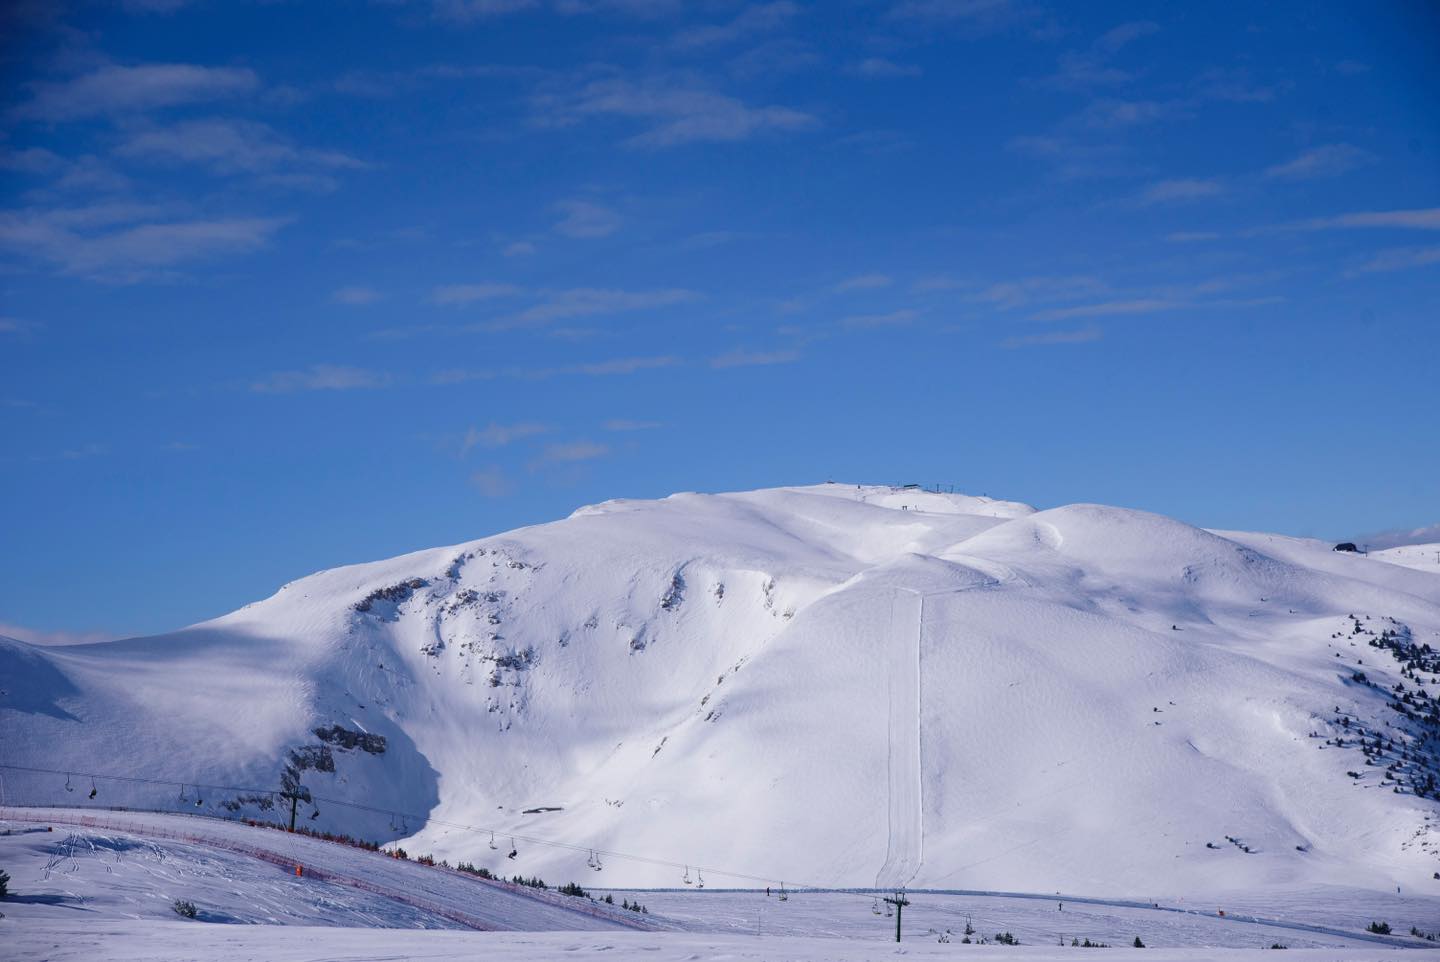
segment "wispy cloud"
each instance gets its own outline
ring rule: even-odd
[[[32,333],[40,327],[39,323],[12,317],[0,317],[0,335],[27,335]]]
[[[1002,348],[1011,349],[1085,343],[1097,341],[1103,337],[1103,331],[1095,325],[1077,330],[1059,331],[1010,337],[1000,342]]]
[[[842,293],[860,290],[872,290],[890,286],[893,282],[893,278],[883,273],[868,273],[844,279],[833,288],[837,292]]]
[[[205,167],[218,174],[244,174],[264,176],[268,182],[281,185],[332,188],[336,181],[319,173],[366,168],[366,163],[340,151],[299,147],[266,124],[247,120],[212,118],[132,131],[116,149],[116,154],[125,158],[170,164],[193,164]]]
[[[640,148],[664,148],[699,142],[735,142],[768,133],[804,131],[820,125],[818,119],[807,112],[779,105],[750,105],[734,97],[676,79],[653,79],[641,82],[618,76],[584,82],[578,88],[540,94],[535,100],[538,122],[543,126],[567,126],[587,118],[610,117],[645,122],[649,127],[625,141],[628,146]]]
[[[1185,202],[1220,196],[1226,192],[1225,184],[1216,179],[1181,178],[1156,181],[1145,188],[1136,196],[1136,202],[1143,206]]]
[[[1341,143],[1310,148],[1287,162],[1270,167],[1265,172],[1265,176],[1273,179],[1294,180],[1306,180],[1337,176],[1374,161],[1374,155],[1353,145]]]
[[[1013,13],[1016,7],[1012,0],[900,0],[891,7],[890,14],[892,18],[940,22],[951,21],[983,21],[1005,17]]]
[[[502,283],[474,283],[436,286],[431,293],[431,301],[437,305],[458,306],[476,302],[516,296],[523,293],[522,289],[514,285]]]
[[[1388,272],[1440,264],[1440,247],[1395,249],[1379,252],[1347,273],[1351,276],[1366,273]]]
[[[650,291],[635,291],[589,288],[578,288],[554,292],[539,303],[486,326],[490,329],[544,325],[568,319],[656,309],[691,302],[699,297],[695,292],[683,289],[665,289]]]
[[[495,369],[449,369],[437,372],[430,379],[431,384],[448,385],[499,379],[540,380],[569,375],[604,376],[624,376],[646,371],[674,367],[682,364],[682,358],[672,355],[661,355],[610,359],[603,361],[541,367],[514,367]]]
[[[337,303],[353,306],[361,306],[370,304],[380,299],[382,295],[372,288],[363,286],[348,286],[334,290],[330,299]]]
[[[535,422],[523,422],[505,425],[492,422],[482,429],[472,427],[468,429],[460,445],[460,456],[464,457],[468,452],[477,446],[492,448],[505,447],[516,441],[548,433],[551,429],[548,425]]]
[[[999,309],[1009,310],[1038,304],[1098,296],[1108,291],[1108,286],[1098,278],[1085,275],[1064,275],[1060,276],[1036,276],[992,284],[973,294],[970,299],[974,301],[993,305]]]
[[[783,350],[764,352],[755,352],[738,349],[710,359],[710,367],[718,369],[725,369],[738,367],[775,365],[791,363],[799,360],[801,355],[797,350]]]
[[[45,82],[32,85],[33,98],[14,109],[17,117],[51,122],[82,119],[95,116],[128,114],[229,98],[253,92],[259,85],[259,78],[250,69],[182,64],[147,64],[135,66],[109,65],[62,82]]]
[[[620,215],[610,208],[586,200],[565,200],[554,205],[554,209],[564,215],[553,229],[563,236],[579,239],[593,239],[607,237],[619,230],[622,222]]]
[[[505,472],[501,467],[492,465],[472,472],[469,478],[470,484],[486,497],[496,498],[506,496],[513,490],[513,486]]]
[[[843,327],[855,330],[903,326],[912,323],[918,316],[918,312],[913,309],[899,309],[889,312],[853,315],[845,317],[840,322]]]
[[[390,384],[391,377],[387,374],[354,367],[328,364],[317,364],[303,370],[278,371],[250,384],[250,389],[256,393],[281,394],[308,391],[337,391],[380,388]]]
[[[922,74],[922,69],[915,65],[899,63],[883,57],[869,57],[856,62],[849,68],[850,72],[863,77],[882,78],[914,77]]]
[[[535,254],[537,250],[536,245],[531,242],[522,240],[508,243],[501,251],[506,258],[527,256]]]
[[[1256,230],[1251,233],[1265,233],[1275,231],[1310,231],[1354,229],[1387,229],[1440,230],[1440,208],[1423,208],[1382,211],[1363,211],[1327,217],[1313,218]]]
[[[113,280],[145,279],[153,270],[222,255],[248,253],[263,247],[289,218],[260,217],[180,221],[159,219],[160,210],[132,204],[103,204],[77,208],[24,209],[0,212],[0,247],[20,256],[44,260],[62,271]]]
[[[607,420],[602,426],[604,430],[614,432],[631,432],[657,429],[664,426],[661,422],[653,421],[620,419]]]
[[[1140,299],[1117,300],[1047,310],[1031,314],[1033,320],[1050,321],[1084,317],[1143,314],[1174,310],[1187,306],[1184,302],[1154,298],[1138,298]]]
[[[672,45],[681,49],[708,47],[732,43],[758,33],[772,31],[784,25],[799,13],[799,7],[788,0],[776,0],[776,2],[752,3],[741,10],[735,17],[724,23],[691,27],[678,32],[672,39]]]
[[[570,442],[547,445],[536,460],[531,463],[532,470],[547,464],[576,463],[594,460],[608,456],[611,450],[608,445],[588,440],[581,440]]]

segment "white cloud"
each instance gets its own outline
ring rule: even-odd
[[[1035,320],[1048,321],[1082,317],[1145,314],[1173,310],[1188,306],[1185,302],[1155,298],[1136,298],[1138,299],[1119,300],[1041,311],[1030,316]]]
[[[32,86],[33,98],[16,109],[16,116],[47,121],[73,120],[96,116],[135,113],[188,104],[213,101],[250,93],[258,88],[259,80],[253,71],[244,68],[210,67],[188,64],[147,64],[136,66],[109,65],[63,82],[42,82]]]
[[[469,428],[460,446],[460,454],[463,458],[470,450],[477,446],[491,448],[504,447],[516,441],[546,433],[552,429],[546,425],[534,422],[524,422],[508,425],[492,422],[483,429]]]
[[[1305,180],[1336,176],[1373,161],[1375,157],[1368,152],[1348,144],[1341,143],[1312,148],[1303,152],[1288,162],[1270,167],[1265,172],[1266,177],[1289,180]]]
[[[1226,188],[1221,182],[1215,179],[1180,178],[1163,180],[1148,185],[1137,197],[1137,202],[1143,205],[1150,205],[1183,202],[1218,196],[1225,193]]]
[[[346,286],[338,289],[332,293],[331,299],[338,303],[354,306],[360,306],[372,303],[380,299],[382,295],[377,291],[371,288],[363,286]]]
[[[341,152],[297,147],[265,123],[233,119],[204,119],[134,131],[115,149],[118,156],[161,163],[201,165],[221,174],[264,174],[291,171],[328,171],[365,168],[364,162]]]
[[[533,243],[526,241],[515,241],[506,245],[502,252],[505,257],[512,257],[527,256],[535,254],[537,249]]]
[[[568,237],[579,239],[592,239],[606,237],[616,232],[621,226],[620,214],[604,206],[584,200],[568,200],[556,203],[553,208],[564,215],[554,228],[556,232]]]
[[[142,279],[157,269],[228,254],[250,253],[262,247],[289,219],[260,217],[180,221],[155,219],[164,211],[144,205],[114,203],[75,208],[27,209],[0,212],[0,247],[18,255],[46,261],[66,273],[86,274],[107,279]]]
[[[630,432],[657,429],[664,426],[661,422],[651,421],[620,419],[612,419],[604,422],[603,427],[605,431],[620,432]]]
[[[468,22],[511,14],[535,8],[539,5],[537,0],[433,0],[433,10],[437,18],[459,22]]]
[[[799,360],[801,354],[795,350],[784,350],[765,352],[754,352],[738,349],[711,359],[710,366],[717,369],[751,366],[765,366],[791,363]]]
[[[532,470],[544,464],[575,463],[603,458],[611,452],[608,445],[586,440],[547,445],[538,459],[531,464]]]
[[[359,368],[327,364],[316,364],[305,370],[277,371],[250,385],[251,390],[258,393],[276,394],[323,390],[333,391],[378,388],[386,386],[390,381],[390,375]]]
[[[913,77],[921,75],[922,71],[918,66],[898,63],[883,57],[868,57],[857,62],[850,67],[851,72],[861,76],[876,78]]]
[[[485,497],[502,497],[508,494],[513,490],[513,486],[502,468],[494,465],[471,472],[469,479],[470,484],[474,487]]]
[[[704,47],[732,43],[749,35],[774,30],[782,26],[799,12],[799,7],[788,0],[776,0],[776,2],[750,4],[727,23],[688,28],[677,33],[671,42],[674,46],[683,49]]]
[[[1102,339],[1103,333],[1098,327],[1090,327],[1069,331],[1058,331],[1028,335],[1010,337],[999,343],[1002,348],[1011,349],[1068,344],[1088,343]]]
[[[1364,273],[1388,272],[1440,264],[1440,247],[1395,249],[1379,252],[1349,272],[1351,276]]]
[[[444,285],[434,288],[431,295],[431,302],[440,305],[462,305],[475,302],[515,296],[522,293],[522,289],[514,285],[501,283],[479,283],[471,284]]]
[[[630,147],[663,148],[698,142],[739,142],[764,133],[803,131],[820,125],[812,114],[779,105],[752,106],[736,98],[673,80],[655,79],[643,83],[621,78],[591,80],[570,92],[540,96],[536,99],[541,125],[566,126],[583,119],[608,116],[648,122],[649,128],[625,141]]]
[[[526,326],[538,326],[570,318],[622,313],[671,306],[695,300],[699,296],[694,292],[682,289],[666,289],[651,291],[631,291],[589,288],[579,288],[556,292],[542,302],[488,326],[493,329]]]
[[[1311,231],[1339,229],[1388,228],[1399,229],[1440,230],[1440,208],[1406,209],[1386,211],[1363,211],[1329,217],[1309,219],[1262,230],[1297,231]]]
[[[918,315],[918,311],[911,309],[900,309],[891,312],[848,316],[842,319],[841,325],[850,329],[866,329],[903,326],[912,323]]]
[[[890,286],[893,280],[890,276],[880,273],[869,273],[848,278],[835,286],[834,291],[839,292],[848,292],[858,290],[869,290],[882,288]]]

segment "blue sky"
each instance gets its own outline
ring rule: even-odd
[[[155,632],[227,611],[308,572],[551,520],[591,501],[838,479],[938,483],[1047,506],[1091,500],[1155,510],[1203,525],[1336,537],[1440,521],[1440,19],[1421,4],[1053,4],[998,0],[698,0],[417,0],[350,4],[139,0],[130,3],[13,5],[3,26],[6,79],[0,169],[0,621],[10,635],[47,638]]]

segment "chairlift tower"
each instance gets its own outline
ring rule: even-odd
[[[898,890],[893,897],[887,897],[882,900],[895,906],[896,924],[896,931],[895,940],[898,944],[901,940],[901,921],[904,907],[911,904],[904,894],[904,890]]]

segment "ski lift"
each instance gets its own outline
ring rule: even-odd
[[[884,916],[888,918],[893,916],[893,912],[891,908],[891,903],[887,900],[884,905]]]
[[[185,788],[183,783],[180,784],[179,801],[182,804],[187,803],[189,800],[185,792]]]
[[[404,815],[402,813],[401,818],[401,831],[406,835],[410,834],[408,828],[408,823]]]
[[[785,889],[783,881],[781,881],[778,897],[778,901],[788,901],[788,894]]]
[[[312,812],[309,817],[312,821],[319,817],[320,813],[318,809],[318,806],[314,806]]]
[[[692,885],[692,880],[688,871],[688,866],[686,866],[682,880],[685,885]]]
[[[197,794],[194,803],[195,807],[199,808],[203,806],[204,802],[198,791],[199,787],[197,784]]]
[[[92,800],[96,798],[98,793],[98,789],[92,775],[92,787],[88,795],[88,799]]]
[[[516,846],[514,838],[511,836],[511,849],[507,856],[508,859],[515,859],[518,855],[518,849]]]
[[[492,850],[498,850],[498,847],[495,842],[495,837],[493,831],[490,833],[489,844],[489,848]]]
[[[395,821],[395,816],[393,812],[389,812],[389,828],[391,832],[397,831],[398,827]]]
[[[705,884],[701,873],[697,867],[697,878],[696,885],[697,889],[703,889]]]
[[[594,863],[593,867],[595,871],[601,871],[603,868],[603,864],[597,852],[594,856]]]
[[[872,900],[872,914],[879,916],[882,914],[878,898]]]
[[[70,773],[66,772],[66,782],[64,787],[67,792],[73,792],[74,788],[71,782],[71,778]]]

